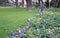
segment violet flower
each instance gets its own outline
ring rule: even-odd
[[[28,22],[27,20],[26,26],[30,26],[29,20]]]
[[[21,32],[22,33],[26,32],[25,31],[25,27],[22,27]]]
[[[29,24],[33,23],[32,22],[32,18],[29,19]]]
[[[23,35],[23,33],[19,33],[18,36],[18,38],[21,38]]]
[[[14,32],[11,31],[10,34],[10,36],[13,36]]]
[[[17,38],[15,36],[11,36],[11,38]]]

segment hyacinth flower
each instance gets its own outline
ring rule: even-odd
[[[33,17],[32,16],[29,20],[28,18],[26,25],[29,26],[33,23],[32,22]]]
[[[10,34],[10,38],[17,38],[14,36],[14,32],[11,31]]]
[[[20,38],[25,34],[22,33],[18,33],[18,38]]]
[[[19,33],[21,33],[21,30],[19,30]]]
[[[35,15],[33,14],[31,18],[28,19],[29,23],[31,24]]]
[[[43,12],[44,8],[44,6],[42,2],[41,2],[38,10],[39,12],[39,16],[41,16]]]
[[[25,31],[25,27],[23,26],[21,30],[21,33],[24,33]]]
[[[11,31],[10,34],[10,36],[13,36],[14,32]]]
[[[26,26],[30,26],[30,24],[28,20],[27,21]]]
[[[30,26],[32,22],[32,18],[30,18],[29,20]]]
[[[17,38],[15,36],[11,36],[10,38]]]
[[[17,37],[18,35],[18,38],[20,38],[24,35],[25,29],[24,25],[21,29],[21,33],[18,33]]]

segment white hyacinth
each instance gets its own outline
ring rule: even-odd
[[[19,33],[21,33],[21,30],[19,30]]]

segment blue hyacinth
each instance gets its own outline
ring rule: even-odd
[[[19,33],[18,36],[18,38],[21,38],[23,35],[23,33]]]
[[[28,22],[27,20],[26,26],[30,26],[29,20]]]
[[[15,36],[11,36],[10,38],[17,38]]]
[[[22,27],[21,32],[22,33],[26,32],[25,31],[25,27]]]
[[[33,23],[32,22],[32,18],[29,19],[29,24]]]
[[[10,36],[13,36],[14,32],[11,31],[10,34]]]

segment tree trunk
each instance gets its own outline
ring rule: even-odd
[[[40,0],[38,0],[39,4],[40,6]]]
[[[16,0],[16,8],[18,8],[18,0]]]
[[[56,7],[58,7],[58,2],[60,1],[56,0],[51,0],[53,1],[53,5],[54,9]]]
[[[22,0],[22,7],[24,7],[24,0]]]
[[[32,8],[32,0],[26,0],[27,6],[27,8],[28,10]]]

